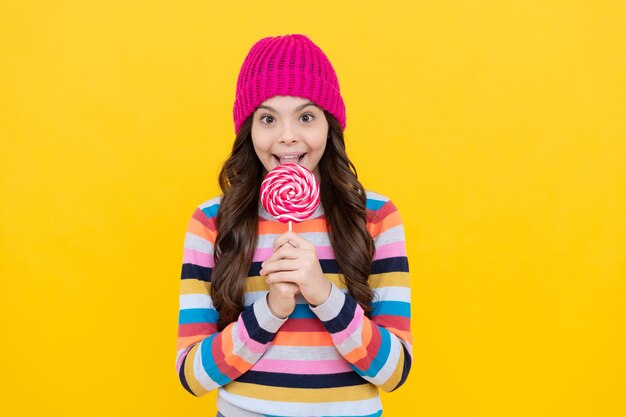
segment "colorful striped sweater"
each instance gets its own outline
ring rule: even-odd
[[[331,248],[321,204],[308,220],[293,224],[293,231],[316,245],[317,254],[324,274],[333,284],[329,298],[321,305],[312,308],[299,294],[294,312],[285,320],[273,316],[268,307],[266,297],[269,290],[264,277],[259,276],[260,265],[271,253],[274,240],[288,229],[288,225],[277,221],[263,208],[259,207],[259,233],[256,249],[245,286],[245,308],[237,320],[218,333],[216,324],[219,312],[213,307],[210,294],[211,271],[214,264],[213,250],[216,234],[216,218],[220,197],[210,200],[198,206],[190,220],[184,243],[184,255],[180,285],[180,302],[176,365],[181,385],[196,397],[218,388],[218,409],[224,417],[282,416],[345,416],[360,417],[381,416],[382,410],[378,389],[390,392],[403,384],[410,370],[412,358],[412,336],[410,330],[410,286],[403,226],[398,211],[390,200],[378,194],[367,192],[368,229],[374,239],[376,250],[368,282],[374,291],[371,318],[367,318],[362,309],[348,293]]]

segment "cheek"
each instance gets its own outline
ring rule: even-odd
[[[327,144],[327,132],[323,132],[320,136],[316,137],[314,142],[312,144],[314,148],[317,152],[323,153]]]
[[[256,132],[252,132],[252,141],[254,149],[258,153],[264,153],[268,152],[271,148],[271,141],[265,136]]]
[[[329,132],[329,127],[327,123],[324,123],[324,125],[320,127],[319,131],[316,134],[315,145],[316,149],[323,153],[327,145]]]

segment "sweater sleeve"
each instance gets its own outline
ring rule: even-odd
[[[331,335],[334,344],[340,353],[358,374],[384,391],[390,392],[401,386],[405,381],[412,365],[412,337],[410,327],[410,287],[404,230],[398,211],[391,201],[387,200],[371,217],[368,226],[374,240],[376,249],[368,283],[375,293],[372,305],[371,318],[366,317],[363,310],[349,294],[341,291],[333,284],[329,298],[322,304],[312,309]]]
[[[273,316],[268,307],[266,298],[262,297],[244,310],[239,316],[237,321],[230,324],[221,331],[217,332],[218,311],[214,308],[211,297],[211,273],[214,265],[213,250],[216,234],[216,217],[218,205],[214,199],[197,208],[191,217],[185,236],[183,261],[180,285],[179,318],[177,344],[176,367],[182,386],[193,395],[200,396],[232,381],[247,371],[258,361],[270,344],[279,328],[285,321]]]

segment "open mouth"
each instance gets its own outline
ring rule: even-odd
[[[288,163],[299,164],[302,160],[306,153],[301,153],[297,154],[293,153],[295,154],[282,154],[278,155],[274,154],[273,155],[274,160],[280,165],[286,164]]]

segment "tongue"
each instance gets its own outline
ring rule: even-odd
[[[282,164],[293,163],[298,163],[299,159],[300,158],[296,157],[286,158],[284,157],[279,159],[281,166]]]

